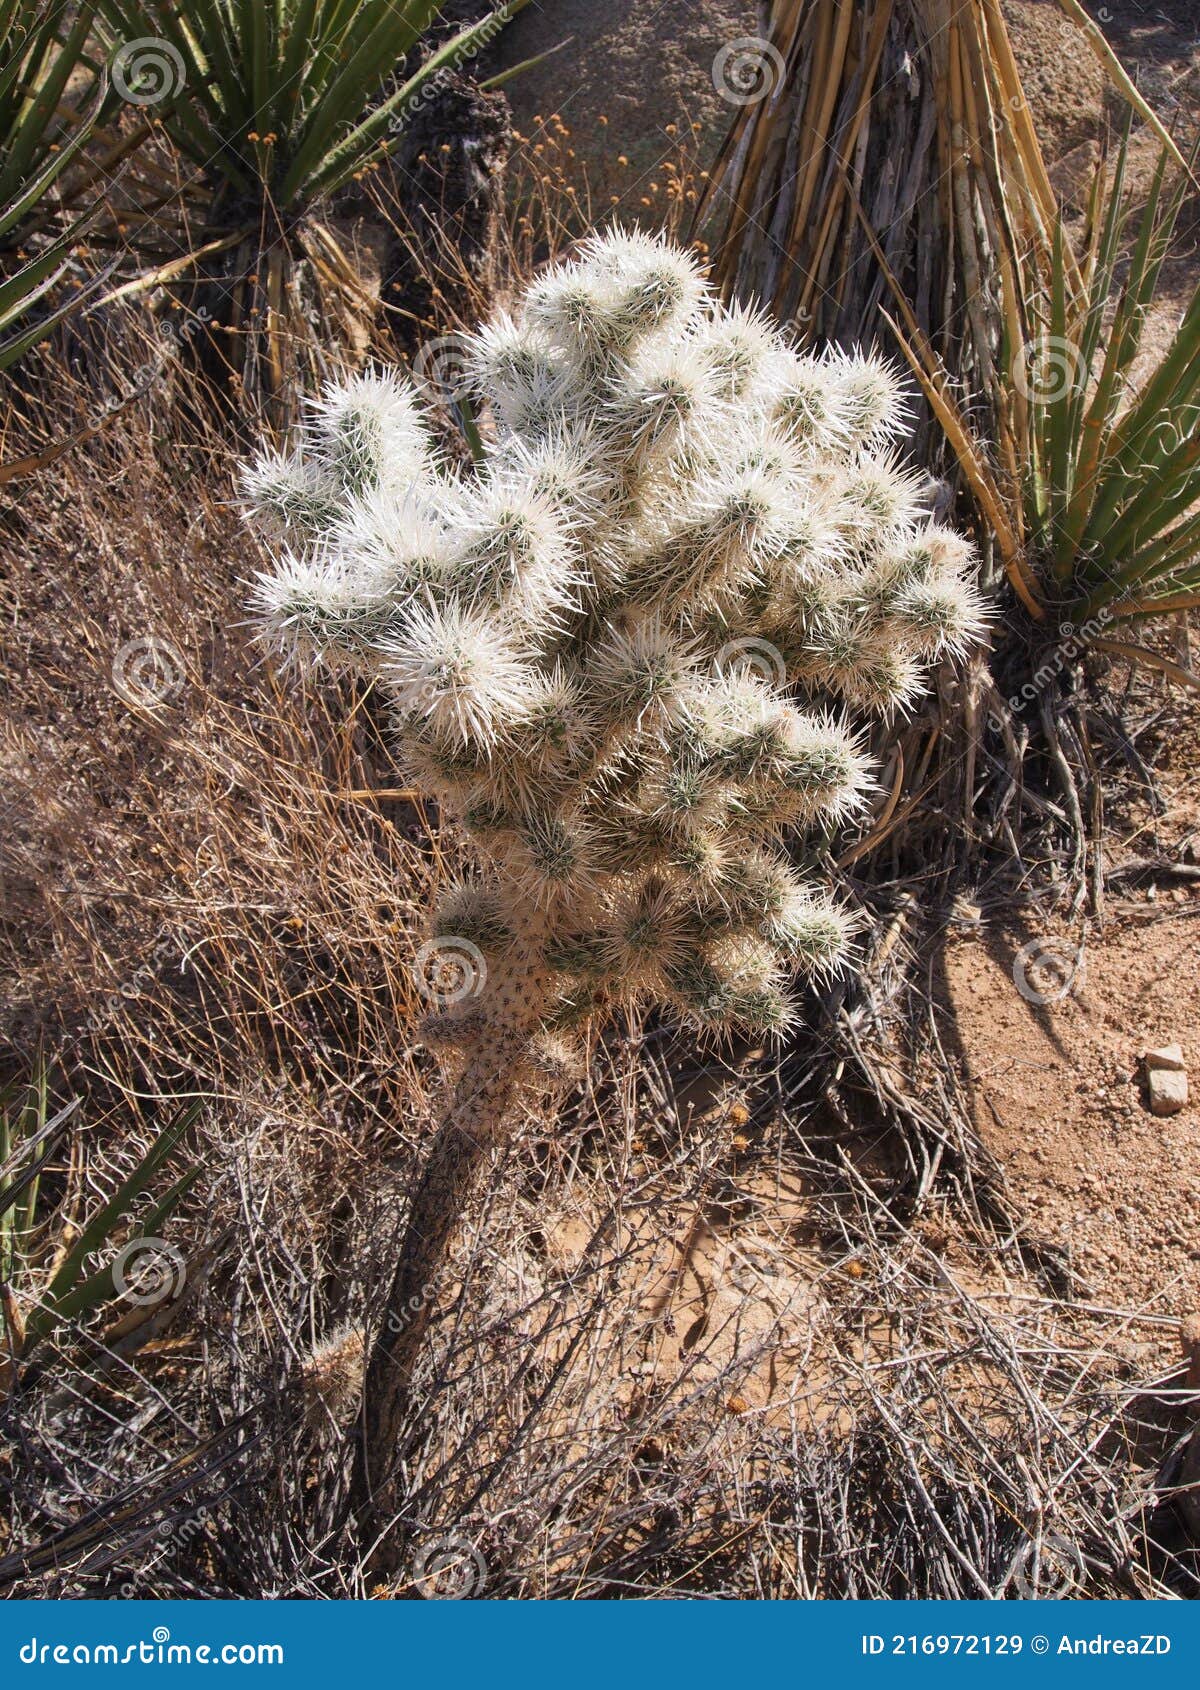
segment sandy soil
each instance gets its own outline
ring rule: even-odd
[[[1062,13],[1055,0],[1002,0],[1024,89],[1033,113],[1047,161],[1052,162],[1093,137],[1104,103],[1105,77],[1098,59],[1080,42],[1080,32]]]
[[[972,1087],[978,1130],[1002,1163],[1032,1235],[1056,1245],[1068,1258],[1079,1296],[1111,1306],[1180,1314],[1200,1304],[1200,974],[1180,962],[1196,951],[1200,898],[1189,896],[1160,915],[1131,908],[1085,948],[1082,970],[1065,999],[1045,1006],[1026,1001],[1014,982],[1014,962],[1027,936],[1002,928],[972,941],[956,941],[945,955],[944,1037]],[[1180,1041],[1192,1073],[1190,1106],[1171,1118],[1155,1118],[1149,1108],[1140,1058],[1145,1048]],[[1078,937],[1059,933],[1057,943],[1074,950]]]
[[[579,155],[589,166],[602,169],[612,154],[625,153],[634,179],[673,154],[677,143],[666,127],[699,124],[699,148],[707,157],[714,153],[735,109],[719,96],[713,77],[713,63],[721,48],[733,40],[763,33],[755,0],[572,0],[546,0],[521,12],[500,40],[499,62],[514,65],[569,38],[571,47],[506,84],[518,132],[527,132],[536,116],[558,112],[571,129]]]
[[[1068,1254],[1082,1294],[1114,1307],[1155,1304],[1156,1313],[1179,1314],[1200,1306],[1200,885],[1142,874],[1125,881],[1119,871],[1153,859],[1192,867],[1200,838],[1200,701],[1163,693],[1161,714],[1136,741],[1158,782],[1163,808],[1152,808],[1141,785],[1113,785],[1106,801],[1105,869],[1114,882],[1101,923],[1041,930],[1009,917],[951,938],[936,963],[944,1043],[973,1090],[977,1128],[1003,1165],[1032,1232]],[[1173,1117],[1157,1118],[1149,1110],[1142,1056],[1145,1049],[1179,1042],[1190,1071],[1190,1104]],[[1061,960],[1054,980],[1038,973],[1035,956],[1046,947]]]

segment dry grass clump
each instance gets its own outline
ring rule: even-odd
[[[381,1596],[412,1594],[415,1571],[440,1554],[463,1554],[475,1569],[471,1594],[520,1599],[678,1595],[791,1598],[1021,1595],[1065,1575],[1078,1594],[1133,1595],[1188,1589],[1188,1558],[1167,1546],[1170,1506],[1152,1482],[1182,1382],[1166,1377],[1149,1393],[1120,1378],[1122,1344],[1156,1322],[1064,1310],[984,1247],[947,1228],[900,1229],[890,1208],[900,1173],[863,1138],[827,1137],[803,1138],[786,1074],[768,1073],[750,1098],[749,1150],[732,1152],[727,1101],[693,1115],[663,1053],[649,1040],[602,1057],[588,1104],[546,1139],[535,1122],[521,1181],[497,1167],[488,1213],[462,1238],[421,1390],[420,1432],[406,1472],[405,1521],[413,1565],[394,1585],[372,1585],[346,1530],[350,1430],[314,1415],[301,1437],[284,1381],[329,1365],[302,1312],[331,1311],[338,1268],[374,1258],[364,1195],[339,1247],[297,1254],[295,1195],[280,1186],[270,1147],[251,1134],[225,1184],[245,1197],[228,1259],[238,1294],[212,1283],[173,1349],[115,1364],[85,1392],[68,1381],[21,1405],[32,1458],[22,1489],[46,1497],[52,1470],[80,1472],[86,1460],[106,1472],[60,1502],[60,1516],[84,1520],[40,1550],[17,1589],[50,1594]],[[803,1194],[767,1266],[747,1245],[787,1192]],[[47,1536],[30,1508],[18,1522],[23,1547]],[[1044,1571],[1030,1572],[1036,1545],[1049,1545]]]
[[[5,1077],[23,1078],[40,1047],[59,1096],[83,1095],[79,1130],[43,1177],[43,1231],[36,1240],[31,1300],[59,1250],[181,1098],[204,1104],[189,1155],[203,1172],[169,1237],[185,1246],[187,1293],[139,1337],[154,1359],[131,1361],[121,1335],[96,1323],[43,1351],[17,1388],[13,1412],[46,1414],[46,1435],[13,1480],[13,1532],[41,1535],[40,1486],[57,1483],[51,1451],[72,1443],[73,1510],[166,1459],[173,1443],[130,1431],[139,1390],[195,1401],[204,1426],[210,1386],[222,1420],[260,1397],[265,1355],[277,1375],[338,1322],[362,1311],[355,1249],[326,1287],[323,1267],[368,1218],[346,1194],[364,1192],[374,1222],[371,1169],[404,1170],[426,1136],[425,1060],[408,1038],[418,1000],[408,970],[407,912],[444,873],[442,854],[411,804],[372,795],[374,730],[367,698],[286,697],[260,664],[239,610],[253,559],[232,504],[220,438],[189,423],[206,398],[197,385],[178,403],[167,380],[113,415],[97,437],[21,487],[3,512],[6,713],[0,736],[10,810],[4,857],[3,1025]],[[59,413],[86,413],[95,400],[82,381],[56,369]],[[136,341],[103,379],[124,400],[147,349]],[[121,1445],[94,1492],[84,1449],[98,1437]],[[282,1263],[288,1294],[269,1299]],[[46,429],[58,421],[48,389]]]

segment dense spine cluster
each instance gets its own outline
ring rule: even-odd
[[[441,982],[440,1036],[476,1049],[487,1029],[523,1027],[533,1051],[629,1001],[658,1001],[702,1029],[780,1031],[794,1014],[787,986],[797,971],[820,975],[842,963],[852,922],[826,888],[794,869],[783,844],[789,829],[821,833],[860,810],[870,786],[868,762],[845,713],[901,710],[919,695],[929,663],[968,646],[982,626],[968,545],[927,518],[919,480],[899,465],[891,445],[903,424],[900,387],[888,367],[871,358],[799,355],[758,312],[718,304],[690,256],[648,235],[607,233],[533,282],[513,314],[501,314],[466,344],[486,456],[467,474],[441,460],[417,389],[393,375],[359,375],[325,392],[295,454],[263,456],[246,476],[247,497],[276,540],[276,568],[259,582],[258,603],[273,638],[292,658],[369,672],[393,703],[397,743],[409,776],[457,818],[478,848],[478,876],[449,888],[434,918],[430,953],[469,975]]]

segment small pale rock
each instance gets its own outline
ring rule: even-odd
[[[1161,1047],[1146,1050],[1144,1058],[1147,1072],[1160,1071],[1182,1072],[1186,1069],[1181,1047],[1177,1042]]]
[[[1186,1072],[1163,1070],[1151,1070],[1148,1076],[1150,1108],[1155,1116],[1167,1116],[1176,1114],[1185,1107],[1188,1101],[1188,1085]]]

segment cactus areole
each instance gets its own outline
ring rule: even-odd
[[[432,1010],[422,1036],[462,1051],[466,1062],[412,1213],[426,1233],[395,1294],[429,1304],[429,1281],[478,1163],[503,1132],[521,1084],[576,1071],[583,1031],[617,1007],[653,1003],[705,1032],[781,1033],[795,1016],[791,982],[843,966],[854,923],[817,875],[798,871],[786,843],[808,834],[816,862],[822,837],[863,808],[872,780],[852,716],[903,709],[921,693],[929,663],[974,641],[982,625],[968,544],[927,517],[920,480],[898,462],[892,444],[904,425],[902,390],[890,367],[870,357],[800,355],[761,313],[716,301],[691,255],[644,233],[604,233],[533,281],[515,307],[458,344],[454,376],[474,402],[485,452],[467,474],[441,460],[419,388],[391,374],[360,374],[324,392],[294,453],[265,455],[246,473],[246,497],[274,540],[275,568],[256,587],[266,632],[293,662],[362,670],[390,701],[403,773],[454,817],[476,847],[476,873],[446,888],[415,958],[416,979]],[[411,1367],[413,1352],[384,1333],[394,1372]]]

